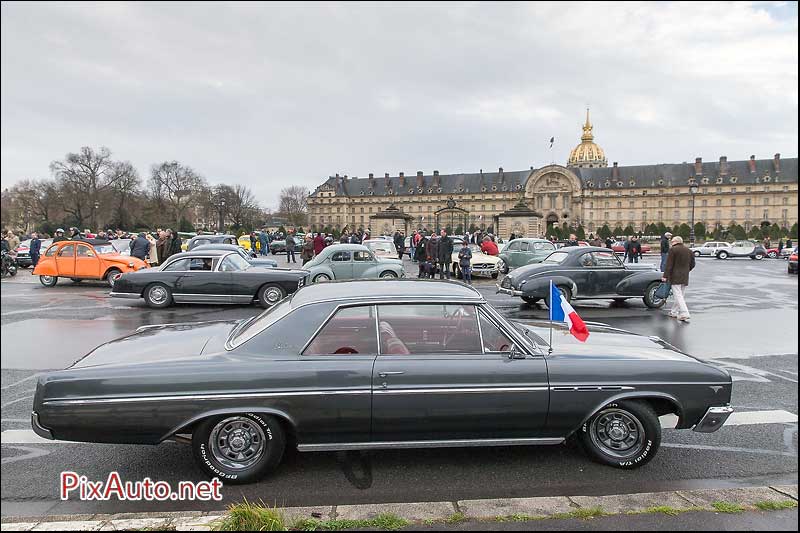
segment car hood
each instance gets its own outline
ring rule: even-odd
[[[220,321],[154,325],[142,326],[133,333],[98,346],[88,354],[74,363],[71,368],[83,368],[99,366],[123,364],[145,364],[164,361],[197,357],[224,349],[224,343],[229,333],[240,321]]]
[[[376,258],[378,262],[385,263],[389,263],[393,264],[402,265],[403,264],[402,260],[394,258],[376,256]]]
[[[547,358],[557,358],[564,357],[571,358],[633,360],[651,359],[686,361],[701,361],[681,351],[660,338],[641,335],[599,324],[587,324],[590,335],[586,342],[581,342],[571,335],[564,324],[556,324],[553,329],[553,353]],[[550,330],[546,321],[514,321],[515,323],[539,336],[546,343],[549,339]]]
[[[626,270],[635,271],[653,271],[658,270],[657,265],[649,263],[626,263],[624,266]]]

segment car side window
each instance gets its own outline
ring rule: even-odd
[[[615,254],[611,252],[593,252],[594,263],[596,267],[612,268],[616,268],[622,266],[619,260]]]
[[[533,249],[537,251],[542,250],[555,250],[556,248],[552,243],[538,242],[534,242],[533,245]]]
[[[591,267],[595,266],[595,262],[593,258],[593,254],[590,252],[582,255],[579,260],[579,264],[583,267]]]
[[[46,253],[45,251],[45,256],[50,257],[54,256],[56,253],[59,247],[53,246],[51,248],[47,249]]]
[[[525,242],[523,242],[519,244],[519,251],[524,252],[528,252],[529,250],[529,243]]]
[[[502,331],[481,312],[479,316],[484,352],[487,353],[509,352],[511,350],[513,343]]]
[[[353,260],[359,262],[370,262],[374,260],[374,259],[371,253],[366,251],[355,251],[353,255]]]
[[[74,257],[74,245],[70,244],[65,246],[60,249],[62,250],[58,253],[59,257]]]
[[[182,258],[184,259],[177,260],[171,263],[164,268],[164,271],[186,271],[190,270],[190,258]]]
[[[374,306],[359,306],[340,309],[325,325],[306,349],[302,355],[343,355],[350,354],[377,355],[377,344],[375,312]]]
[[[331,257],[331,261],[338,262],[346,262],[351,260],[351,251],[339,251],[334,253]]]
[[[515,251],[519,250],[520,243],[518,242],[513,242],[508,246],[507,251]]]
[[[189,270],[196,271],[211,271],[213,267],[213,262],[212,258],[190,258],[189,266]]]
[[[94,257],[95,255],[93,251],[92,251],[90,247],[83,245],[78,245],[77,248],[77,256],[80,257]]]
[[[413,304],[411,305],[382,305],[378,307],[378,322],[381,355],[407,355],[422,354],[427,355],[450,354],[483,354],[478,331],[476,308],[472,305]]]

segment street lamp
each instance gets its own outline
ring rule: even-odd
[[[695,242],[695,218],[694,220],[695,212],[695,196],[699,189],[698,184],[693,180],[689,185],[689,192],[691,196],[691,219],[689,241],[690,239],[690,247],[693,247]]]
[[[224,223],[224,212],[226,203],[224,197],[220,202],[220,214],[219,231],[223,233]]]
[[[99,203],[100,202],[96,201],[94,203],[94,207],[92,221],[92,229],[95,230],[97,229],[97,211],[99,207]]]

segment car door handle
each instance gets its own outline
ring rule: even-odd
[[[389,372],[380,372],[378,377],[385,378],[391,375],[401,375],[405,373],[402,371],[393,371]]]

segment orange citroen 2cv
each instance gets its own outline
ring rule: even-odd
[[[123,273],[142,269],[147,267],[146,262],[134,257],[121,255],[107,240],[84,239],[86,240],[62,241],[53,243],[43,254],[33,272],[44,286],[51,287],[56,285],[59,277],[68,278],[77,283],[85,279],[94,280],[106,280],[112,288],[117,277]]]

